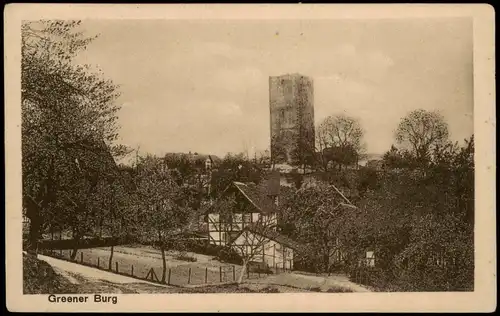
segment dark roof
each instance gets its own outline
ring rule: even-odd
[[[304,245],[284,235],[269,227],[266,227],[258,223],[254,223],[245,227],[241,232],[245,231],[249,231],[253,233],[258,234],[271,240],[273,240],[297,251],[302,251],[305,247]]]
[[[273,201],[268,195],[269,193],[261,186],[257,186],[256,184],[252,183],[232,182],[223,192],[227,192],[234,188],[238,191],[261,213],[266,214],[277,212],[277,210]],[[197,215],[205,214],[209,212],[217,205],[220,200],[216,200],[211,204],[205,205],[199,208],[197,212],[196,211]]]
[[[268,174],[263,176],[263,178],[262,182],[260,186],[265,194],[270,195],[274,195],[276,196],[280,194],[280,173],[277,171],[270,171]]]
[[[79,172],[86,172],[97,173],[101,176],[117,175],[118,171],[118,167],[111,153],[110,147],[102,140],[86,139],[66,145],[66,152],[73,160]]]
[[[249,183],[233,182],[234,185],[247,199],[250,202],[262,213],[267,214],[272,213],[277,211],[274,203],[271,199],[263,190],[253,183]]]

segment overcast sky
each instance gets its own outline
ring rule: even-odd
[[[133,20],[84,21],[87,34],[101,34],[80,57],[80,61],[99,66],[108,77],[121,86],[120,141],[127,145],[140,148],[141,153],[191,152],[210,153],[220,155],[255,148],[260,151],[269,147],[269,105],[268,76],[297,72],[314,78],[315,120],[317,124],[327,116],[343,112],[359,119],[366,133],[364,139],[369,153],[384,153],[394,141],[393,133],[401,117],[415,109],[439,110],[448,122],[452,139],[461,141],[473,133],[473,118],[472,24],[470,19],[408,20],[388,20],[284,21],[191,21]]]

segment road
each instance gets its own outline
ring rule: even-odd
[[[54,268],[55,272],[67,279],[76,288],[78,293],[84,294],[89,293],[166,293],[177,292],[175,288],[129,277],[108,272],[59,259],[38,254],[38,258],[46,262]]]
[[[323,292],[329,291],[342,292],[372,292],[365,287],[350,281],[347,277],[342,275],[318,276],[303,274],[296,272],[290,273],[283,273],[275,275],[271,275],[265,278],[250,281],[254,284],[267,284],[287,286],[295,288],[299,288],[308,290],[317,289]]]

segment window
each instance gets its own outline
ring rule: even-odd
[[[247,213],[243,214],[243,222],[244,224],[251,223],[251,213]]]

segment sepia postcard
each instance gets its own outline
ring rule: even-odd
[[[496,310],[495,89],[494,8],[485,4],[368,5],[270,4],[140,4],[9,4],[4,8],[5,45],[6,297],[8,310],[18,312],[230,312],[491,312]]]

